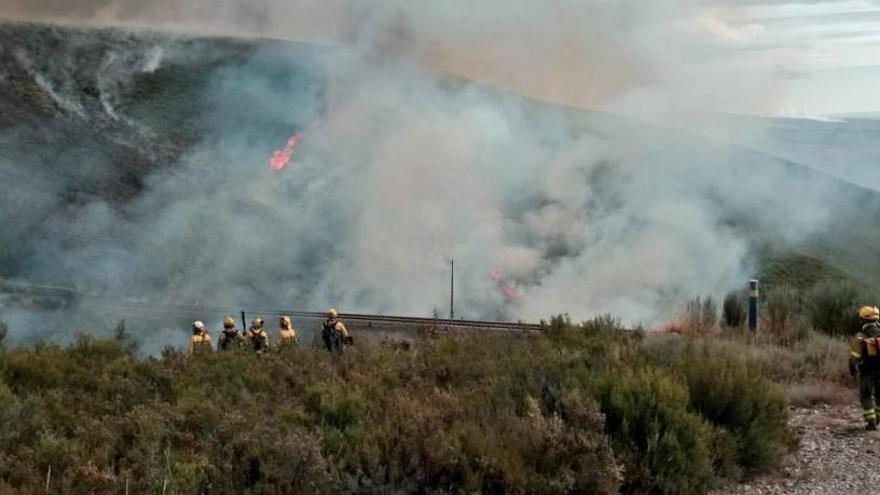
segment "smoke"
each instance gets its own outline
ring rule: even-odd
[[[100,26],[158,27],[192,33],[246,36],[338,44],[363,48],[367,44],[384,55],[405,53],[432,69],[508,88],[518,93],[549,101],[591,108],[614,104],[616,110],[663,112],[662,100],[678,108],[770,113],[781,89],[782,74],[796,72],[800,64],[795,54],[784,51],[764,52],[762,26],[748,19],[752,2],[735,3],[724,0],[662,0],[648,4],[607,0],[554,0],[538,4],[525,0],[410,2],[398,0],[259,0],[248,2],[229,0],[161,0],[147,4],[133,0],[0,0],[0,11],[4,17],[87,23]]]
[[[76,97],[70,95],[75,93],[72,87],[73,85],[70,79],[65,77],[61,82],[61,88],[57,89],[55,83],[48,78],[45,74],[35,67],[28,55],[23,51],[19,50],[14,53],[15,57],[23,68],[31,75],[34,81],[45,93],[49,95],[56,104],[61,108],[75,114],[84,119],[86,118],[86,112]],[[62,74],[69,74],[69,68],[62,69]]]
[[[137,194],[121,203],[94,198],[58,212],[46,206],[27,218],[27,249],[15,250],[13,277],[72,285],[91,292],[135,299],[234,307],[338,308],[342,311],[427,315],[448,310],[449,261],[455,260],[458,316],[532,320],[567,311],[578,318],[609,311],[634,324],[669,315],[669,305],[700,293],[718,293],[748,276],[750,239],[742,224],[796,242],[822,226],[828,215],[820,206],[826,190],[769,157],[690,134],[610,116],[544,104],[432,70],[438,68],[539,93],[555,100],[623,109],[638,106],[640,116],[681,128],[702,125],[684,118],[688,110],[773,104],[775,85],[740,84],[721,63],[703,61],[724,43],[682,20],[705,14],[704,4],[666,1],[642,9],[623,2],[558,2],[548,5],[523,2],[488,2],[477,5],[380,2],[369,9],[331,4],[314,19],[349,48],[307,52],[298,46],[271,44],[241,60],[222,57],[197,90],[200,136],[194,147],[147,175]],[[150,135],[150,122],[120,112],[139,76],[175,74],[200,56],[171,42],[104,54],[96,76],[103,112],[132,130],[135,145]],[[210,2],[174,3],[171,16],[219,29],[232,18],[240,31],[290,38],[317,6],[306,3],[274,3],[248,7]],[[69,12],[89,21],[158,22],[139,2],[96,2]],[[19,183],[18,192],[48,203],[68,187],[69,177],[45,175]],[[304,130],[290,166],[272,171],[265,163],[279,142]],[[8,4],[10,15],[54,17],[61,3]],[[17,163],[0,162],[3,179],[22,172],[28,157]],[[780,197],[775,189],[781,182],[803,192],[799,198]],[[2,198],[3,211],[28,217],[21,205]],[[43,326],[16,313],[16,322],[39,334]],[[66,111],[81,113],[57,94],[46,88]],[[772,82],[773,68],[752,73]],[[15,145],[15,133],[6,131],[4,148]],[[686,90],[694,82],[709,86],[695,93]],[[4,229],[0,237],[7,244],[16,233]],[[85,328],[87,313],[70,317]],[[202,318],[216,324],[224,314]],[[501,289],[493,270],[505,277]]]

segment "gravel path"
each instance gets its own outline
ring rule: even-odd
[[[714,491],[711,495],[796,494],[867,494],[880,493],[880,432],[865,432],[860,410],[854,406],[826,406],[813,409],[792,409],[790,424],[800,436],[800,449],[787,459],[780,472],[759,477],[746,483]]]

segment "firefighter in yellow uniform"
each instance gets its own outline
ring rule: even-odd
[[[252,322],[248,331],[245,336],[245,340],[250,344],[257,355],[260,355],[268,351],[269,345],[269,340],[267,332],[263,328],[264,324],[264,320],[260,318],[255,318]]]
[[[297,343],[297,337],[291,318],[285,315],[279,317],[279,325],[280,325],[277,342],[279,347],[284,347],[298,344]]]
[[[224,351],[233,349],[238,347],[241,345],[243,337],[235,327],[235,321],[233,317],[229,316],[224,319],[224,328],[221,332],[218,338],[218,350]]]
[[[193,334],[190,340],[188,348],[189,355],[208,353],[213,352],[213,346],[211,337],[207,332],[204,323],[200,321],[195,321],[192,326]]]
[[[337,351],[341,352],[344,344],[352,345],[352,339],[348,334],[347,330],[344,324],[339,320],[339,316],[336,310],[332,308],[326,312],[327,318],[322,327],[322,338],[328,351]]]
[[[865,306],[859,310],[859,317],[862,330],[854,336],[849,363],[850,374],[854,377],[858,376],[859,382],[860,400],[868,430],[877,430],[877,423],[876,400],[880,399],[880,309],[875,306]]]

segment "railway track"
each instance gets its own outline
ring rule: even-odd
[[[480,320],[462,320],[436,318],[353,313],[340,313],[339,317],[344,321],[362,323],[369,327],[376,325],[412,326],[429,328],[460,329],[536,332],[540,330],[541,324]],[[158,310],[196,315],[213,314],[222,314],[237,315],[243,311],[249,318],[258,316],[262,317],[287,315],[296,318],[300,318],[320,320],[325,318],[325,312],[276,309],[250,309],[240,310],[227,307],[171,304],[142,303],[118,301],[112,302],[93,300],[80,302],[82,306],[126,309],[133,310]]]
[[[62,298],[65,302],[64,306],[70,306],[75,301],[77,305],[84,307],[119,310],[130,312],[162,312],[168,314],[189,314],[195,319],[200,319],[213,314],[238,315],[243,312],[247,315],[264,317],[286,315],[296,318],[315,319],[319,320],[325,318],[325,312],[306,311],[289,309],[241,308],[196,304],[161,303],[110,297],[103,295],[85,293],[66,288],[50,287],[0,281],[0,292],[13,293],[19,296],[30,296],[37,299],[45,297]],[[340,318],[347,322],[360,323],[367,327],[386,325],[428,328],[531,332],[539,331],[542,326],[533,323],[455,319],[352,313],[340,313]]]

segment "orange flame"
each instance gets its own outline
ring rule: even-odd
[[[506,300],[512,303],[518,304],[522,302],[522,297],[517,292],[513,284],[506,282],[505,277],[497,268],[491,268],[489,272],[490,278],[496,282],[497,282],[499,290]]]
[[[282,170],[288,165],[292,157],[296,147],[302,137],[302,133],[298,132],[289,138],[286,145],[283,149],[274,151],[270,159],[270,167],[274,170]]]

